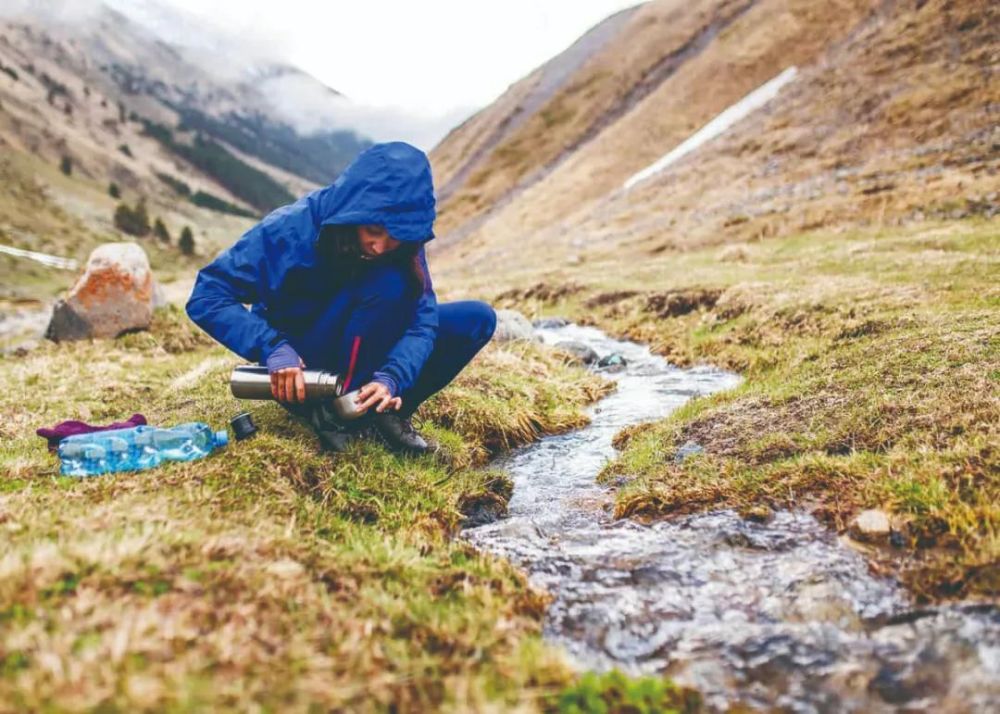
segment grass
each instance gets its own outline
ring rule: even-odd
[[[692,711],[698,701],[659,680],[578,680],[558,654],[541,643],[540,630],[546,599],[506,562],[478,553],[454,537],[466,514],[485,503],[503,508],[511,485],[502,473],[475,468],[496,451],[584,423],[582,408],[608,386],[534,344],[491,345],[451,388],[427,405],[428,429],[445,444],[442,457],[402,458],[367,442],[336,458],[321,454],[313,435],[272,403],[252,405],[260,434],[201,461],[170,465],[144,472],[79,479],[61,477],[33,429],[71,417],[105,423],[141,410],[154,425],[203,420],[219,428],[242,407],[228,395],[227,374],[236,361],[172,308],[158,312],[151,330],[110,341],[46,344],[28,355],[0,359],[0,531],[0,709],[21,711],[356,710],[406,711],[507,709],[580,711],[579,697],[604,697],[609,701],[675,701]]]
[[[604,470],[606,481],[625,484],[617,497],[618,516],[659,517],[726,506],[758,513],[762,507],[805,507],[841,531],[859,510],[875,507],[889,511],[904,545],[872,557],[888,562],[915,594],[925,599],[995,596],[1000,590],[1000,260],[998,222],[973,220],[893,230],[859,230],[846,234],[804,234],[724,249],[653,255],[640,266],[622,264],[622,255],[591,262],[571,272],[575,290],[561,294],[552,278],[530,289],[509,291],[501,301],[526,306],[529,312],[568,315],[647,343],[678,364],[710,363],[740,371],[747,380],[731,392],[692,402],[665,420],[619,434],[620,458]],[[675,463],[675,450],[690,439],[704,446],[705,454]]]

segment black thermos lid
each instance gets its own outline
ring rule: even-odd
[[[235,435],[236,440],[241,441],[252,436],[257,432],[257,428],[253,423],[251,415],[247,412],[243,412],[232,419],[230,423]]]

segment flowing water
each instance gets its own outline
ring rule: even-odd
[[[516,483],[507,518],[465,531],[465,537],[477,546],[511,559],[554,596],[545,625],[546,637],[564,647],[581,668],[604,670],[616,667],[634,674],[661,672],[702,692],[710,709],[724,710],[735,704],[756,709],[799,711],[1000,711],[1000,612],[989,606],[946,606],[917,610],[896,582],[870,575],[864,559],[808,514],[780,511],[767,524],[746,521],[731,511],[720,511],[647,525],[609,517],[612,493],[595,483],[595,476],[614,452],[610,440],[624,426],[663,417],[689,399],[737,385],[738,376],[709,368],[677,369],[638,344],[613,340],[596,329],[573,326],[538,331],[547,343],[578,339],[602,354],[621,353],[629,366],[614,376],[619,388],[592,409],[592,424],[575,432],[546,438],[520,450],[501,463]]]

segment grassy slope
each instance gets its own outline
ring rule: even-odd
[[[50,165],[34,156],[12,152],[0,158],[0,178],[7,189],[0,197],[0,243],[75,259],[83,266],[92,250],[103,243],[136,240],[120,232],[113,226],[112,217],[118,201],[107,195],[107,185],[75,173],[68,177],[61,174],[57,165]],[[146,251],[158,279],[162,282],[189,275],[205,258],[188,259],[181,254],[176,244],[183,226],[195,228],[197,251],[203,255],[212,255],[252,225],[250,220],[199,209],[193,206],[152,200],[149,204],[150,221],[161,216],[171,234],[172,243],[164,244],[152,236],[137,241]],[[50,301],[72,286],[77,276],[74,272],[57,270],[23,259],[0,255],[0,300]],[[138,199],[138,195],[126,189],[124,199],[131,205]]]
[[[154,425],[202,419],[220,428],[240,407],[228,394],[225,378],[235,358],[211,344],[174,309],[159,314],[152,330],[108,342],[44,345],[27,357],[0,359],[0,532],[0,709],[132,709],[254,708],[285,710],[394,707],[414,711],[437,706],[483,709],[490,701],[533,708],[572,680],[567,667],[538,638],[544,600],[509,566],[451,539],[467,505],[505,503],[510,485],[500,473],[471,469],[493,449],[525,442],[541,431],[565,430],[586,420],[579,408],[606,388],[597,379],[528,344],[489,348],[452,390],[428,406],[432,432],[447,446],[443,458],[399,459],[370,444],[336,460],[317,453],[315,439],[274,404],[254,406],[260,435],[200,462],[169,465],[152,471],[87,479],[60,478],[34,429],[72,416],[102,423],[142,410]]]
[[[618,515],[659,516],[729,505],[749,510],[764,505],[807,507],[841,529],[864,506],[891,510],[906,537],[906,547],[871,555],[900,569],[906,582],[916,593],[929,597],[995,595],[1000,587],[1000,452],[1000,240],[1000,222],[966,221],[880,231],[872,229],[840,235],[807,234],[728,248],[648,255],[641,262],[620,253],[550,273],[534,289],[509,291],[505,299],[536,312],[567,314],[643,341],[678,363],[708,362],[742,371],[747,379],[740,389],[693,402],[665,421],[620,435],[623,456],[605,470],[606,479],[626,482],[618,498]],[[705,446],[705,455],[674,464],[675,449],[690,438]]]

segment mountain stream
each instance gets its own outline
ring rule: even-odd
[[[768,523],[750,522],[728,509],[644,525],[629,519],[615,520],[609,515],[613,494],[594,479],[614,451],[611,438],[623,427],[664,417],[689,399],[738,385],[737,375],[710,368],[677,369],[639,344],[611,339],[596,329],[569,325],[537,331],[546,342],[581,341],[601,354],[620,353],[628,363],[623,371],[609,376],[617,381],[617,390],[591,408],[592,424],[568,434],[548,437],[517,451],[501,463],[516,483],[506,518],[464,531],[464,537],[478,547],[510,559],[553,596],[544,628],[547,639],[563,647],[581,669],[621,669],[632,674],[663,673],[702,692],[709,710],[720,711],[734,707],[802,712],[851,711],[1000,711],[1000,611],[989,606],[954,605],[917,609],[895,581],[871,575],[864,559],[810,515],[796,511],[777,512]]]

